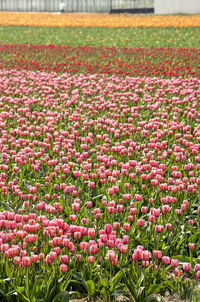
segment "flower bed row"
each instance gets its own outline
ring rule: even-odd
[[[72,27],[109,27],[107,28],[126,27],[132,28],[141,27],[157,27],[161,28],[172,27],[180,28],[191,27],[200,27],[200,19],[199,15],[187,16],[146,16],[138,15],[118,14],[114,15],[104,14],[66,14],[44,13],[38,13],[4,12],[0,12],[0,24],[7,26],[12,25],[17,26],[21,25],[22,26],[61,27],[71,26]]]
[[[54,71],[60,73],[64,72],[89,74],[93,73],[116,74],[120,76],[156,76],[160,77],[187,76],[191,76],[200,77],[200,71],[199,59],[200,51],[197,49],[182,49],[160,48],[153,48],[149,49],[141,48],[124,48],[86,47],[78,47],[47,45],[13,45],[0,45],[1,56],[0,59],[0,69],[16,69],[21,70],[25,69],[29,70],[50,72]]]

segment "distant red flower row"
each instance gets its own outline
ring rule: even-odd
[[[1,58],[0,56],[0,69],[16,69],[21,70],[23,69],[62,73],[65,72],[90,74],[97,73],[138,76],[159,76],[163,77],[182,76],[191,76],[200,77],[200,66],[199,61],[200,49],[191,49],[153,48],[149,49],[141,48],[116,48],[79,46],[77,47],[52,45],[22,45],[24,44],[12,45],[2,44],[0,47]]]

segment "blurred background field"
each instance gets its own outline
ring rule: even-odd
[[[64,27],[66,28],[58,27],[42,27],[8,26],[0,26],[0,43],[3,44],[13,43],[34,44],[54,44],[59,45],[82,46],[87,45],[85,46],[128,47],[157,47],[190,48],[200,48],[200,33],[199,28],[194,27],[192,28],[146,28],[142,27],[134,28],[101,28],[91,27],[87,28],[81,27]]]
[[[36,13],[28,12],[30,13],[14,12],[0,12],[0,25],[13,25],[34,26],[57,27],[68,27],[66,26],[75,27],[112,27],[116,28],[121,27],[133,28],[138,27],[156,27],[160,28],[165,27],[176,27],[180,28],[185,27],[200,27],[200,15],[174,15],[168,16],[156,15],[122,14],[101,14],[93,13],[89,14],[85,13],[79,14],[81,13],[67,13],[69,14],[63,13],[64,14],[56,13]]]

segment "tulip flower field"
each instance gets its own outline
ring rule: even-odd
[[[122,297],[123,301],[148,302],[162,301],[164,295],[176,295],[188,301],[200,301],[199,281],[200,277],[200,82],[199,48],[140,48],[72,46],[10,44],[0,43],[0,50],[0,219],[0,302],[64,302],[77,298],[85,298],[89,301],[118,301],[118,297]]]
[[[53,27],[89,27],[122,28],[155,27],[161,28],[172,27],[178,28],[197,27],[197,29],[200,25],[200,15],[190,15],[192,16],[180,15],[176,16],[142,15],[116,14],[111,14],[77,13],[76,16],[72,13],[63,14],[30,12],[30,13],[19,12],[17,13],[1,11],[0,14],[1,21],[1,25],[9,26],[12,25],[16,26]]]

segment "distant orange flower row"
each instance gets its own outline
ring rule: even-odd
[[[96,27],[200,27],[200,15],[184,16],[156,16],[130,15],[122,14],[118,15],[98,14],[72,14],[38,13],[20,13],[4,12],[0,12],[0,25],[11,26],[9,25],[26,26],[31,26],[54,27]]]

